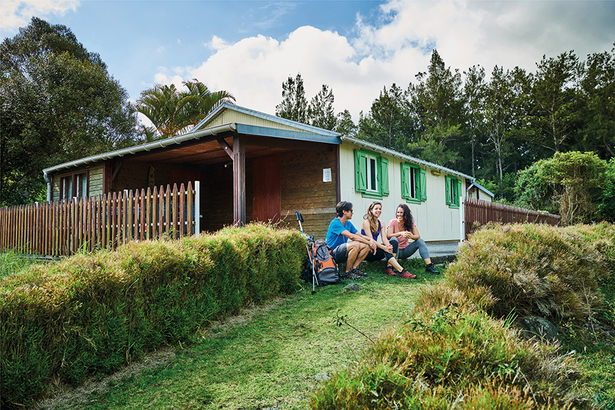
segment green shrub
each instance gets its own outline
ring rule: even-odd
[[[457,260],[447,271],[448,281],[452,286],[467,294],[475,302],[497,317],[504,317],[513,311],[519,316],[534,315],[555,319],[571,319],[584,320],[595,310],[604,306],[604,300],[598,288],[599,283],[613,276],[613,254],[615,226],[604,223],[599,225],[558,228],[545,225],[526,224],[520,225],[488,225],[471,236],[467,244],[460,248]],[[491,300],[489,307],[476,298],[486,298]],[[485,296],[485,292],[489,292],[491,296]]]
[[[34,266],[17,275],[11,275],[0,281],[0,332],[2,351],[2,406],[17,407],[29,404],[44,391],[53,376],[70,383],[80,383],[88,374],[112,372],[124,364],[138,359],[146,352],[163,345],[191,341],[195,330],[216,318],[235,313],[243,307],[297,289],[305,250],[305,240],[297,231],[275,230],[262,225],[250,225],[243,228],[227,228],[215,235],[187,238],[180,241],[149,241],[128,243],[114,252],[103,251],[87,255],[77,255],[55,264]]]

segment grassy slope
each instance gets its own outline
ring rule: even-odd
[[[278,409],[305,409],[319,374],[333,372],[355,360],[359,360],[370,341],[347,325],[337,326],[338,315],[370,337],[375,337],[382,328],[402,322],[411,308],[417,290],[427,283],[437,281],[440,277],[428,276],[417,270],[420,279],[410,280],[389,277],[381,273],[381,268],[372,264],[371,268],[378,268],[367,280],[361,280],[361,292],[342,292],[343,285],[320,288],[315,295],[311,295],[311,288],[301,291],[265,312],[258,313],[248,322],[223,332],[214,325],[198,344],[176,350],[176,356],[163,366],[150,369],[137,376],[130,376],[112,384],[105,393],[93,392],[84,407],[90,409],[145,408],[253,409],[270,407]],[[69,408],[73,403],[68,403],[55,408]]]

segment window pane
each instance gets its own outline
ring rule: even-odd
[[[63,198],[66,199],[70,199],[72,196],[72,178],[70,177],[67,177],[63,178],[64,183],[63,192]]]
[[[87,181],[86,174],[78,174],[77,177],[78,191],[76,196],[81,197],[86,197],[87,195]]]
[[[370,163],[370,169],[371,167],[369,178],[370,176],[370,190],[376,190],[376,183],[377,179],[376,172],[376,161],[373,157],[369,159]]]

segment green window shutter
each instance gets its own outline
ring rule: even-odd
[[[355,188],[357,192],[366,192],[366,186],[367,188],[366,180],[367,176],[366,159],[366,155],[363,151],[355,150]]]
[[[388,196],[389,194],[389,188],[388,165],[389,162],[387,158],[380,157],[380,174],[379,172],[380,180],[380,194]]]
[[[460,199],[462,191],[462,181],[458,179],[456,181],[456,186],[457,188],[455,194],[455,203],[458,207],[460,204]]]
[[[401,174],[401,195],[403,199],[410,199],[409,183],[410,175],[410,168],[409,164],[402,163],[400,164]]]
[[[451,178],[450,176],[446,176],[445,179],[445,192],[446,204],[449,205],[451,204],[451,194],[450,190],[451,186]]]
[[[427,200],[426,189],[426,170],[420,167],[419,172],[419,181],[418,188],[420,193],[419,198],[422,202]]]

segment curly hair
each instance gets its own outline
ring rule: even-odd
[[[402,208],[402,209],[404,213],[403,217],[403,221],[404,225],[403,230],[410,231],[412,230],[413,221],[413,217],[411,212],[409,208],[406,204],[400,204],[399,203],[398,208]],[[400,225],[399,229],[402,230],[402,228]]]

